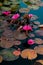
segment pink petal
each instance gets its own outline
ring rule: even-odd
[[[12,17],[12,19],[16,20],[17,19],[21,16],[17,13],[18,14],[14,14]]]
[[[8,11],[5,11],[1,13],[3,14],[7,15],[6,16],[10,14],[12,12]]]
[[[30,45],[34,44],[34,40],[30,39],[29,41],[28,39],[28,44]]]
[[[23,25],[23,30],[32,30],[32,27],[29,25],[25,25],[24,27]]]
[[[33,18],[33,14],[29,14],[30,19],[32,16]]]

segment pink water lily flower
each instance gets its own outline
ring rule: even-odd
[[[9,11],[5,11],[1,13],[7,16],[12,13]]]
[[[28,31],[32,31],[32,27],[29,25],[25,25],[24,27],[23,25],[23,30]]]
[[[29,14],[29,18],[33,17],[33,14]]]
[[[33,39],[29,39],[28,42],[29,45],[33,45],[35,43]]]
[[[17,20],[20,16],[20,14],[16,13],[18,14],[14,14],[12,17],[12,19]]]

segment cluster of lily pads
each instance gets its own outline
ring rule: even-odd
[[[39,23],[41,22],[37,21],[38,18],[39,17],[33,14],[24,14],[22,17],[21,14],[17,13],[12,14],[11,11],[2,11],[2,15],[0,16],[3,18],[0,18],[0,35],[1,33],[0,40],[0,47],[5,49],[0,50],[0,62],[1,64],[2,60],[8,61],[12,61],[17,60],[20,56],[24,59],[25,59],[29,58],[27,59],[32,60],[38,57],[38,55],[36,54],[43,55],[43,45],[40,44],[43,44],[43,39],[41,39],[37,37],[35,39],[35,35],[36,37],[38,33],[38,37],[39,36],[43,37],[42,35],[43,35],[43,30],[40,31],[39,27],[37,27],[41,24]],[[36,44],[40,46],[36,46],[34,49],[30,49],[33,44],[34,46]],[[22,48],[17,47],[20,46],[23,45],[23,49],[24,49],[23,51]],[[41,31],[42,33],[40,33]],[[26,43],[25,41],[26,39]],[[32,53],[32,57],[31,55]],[[6,18],[8,19],[5,19]],[[30,48],[29,47],[30,45]],[[24,48],[25,46],[25,49]]]
[[[11,0],[10,2],[7,0],[3,0],[3,3],[1,3],[1,7],[0,8],[1,8],[0,13],[1,11],[0,16],[0,49],[1,47],[0,54],[0,64],[3,60],[6,61],[12,61],[16,60],[21,57],[21,58],[25,59],[32,60],[36,59],[39,55],[42,55],[43,57],[43,29],[41,29],[39,28],[40,22],[38,20],[38,16],[37,16],[33,14],[25,14],[27,13],[23,14],[21,14],[25,12],[24,11],[26,12],[28,10],[24,8],[24,9],[23,11],[21,7],[21,10],[19,10],[19,6],[18,8],[20,1],[21,0],[17,0],[19,1],[17,3],[16,0]],[[40,64],[41,65],[42,64],[43,65],[43,60],[37,60],[35,64],[33,65],[37,64],[36,65],[38,64],[39,65]],[[31,5],[30,6],[31,2],[33,2],[32,5],[34,4],[35,6],[36,4],[35,2],[36,0],[34,2],[31,0],[29,2],[30,7]],[[23,0],[23,3],[24,1],[27,5],[29,3],[27,1],[29,0]],[[36,46],[32,48],[33,45],[34,45]],[[40,3],[40,0],[37,2],[37,5],[39,1]],[[13,8],[9,9],[11,5],[11,7]],[[20,12],[21,11],[23,12]],[[39,64],[38,63],[39,61]]]
[[[1,0],[0,3],[0,9],[5,10],[9,10],[17,12],[19,9],[20,14],[21,13],[25,12],[26,13],[30,11],[30,9],[34,9],[35,10],[39,9],[40,6],[43,6],[43,1],[39,0],[21,0],[23,1],[19,0]],[[22,2],[28,7],[26,8],[22,8],[20,4],[20,2]]]

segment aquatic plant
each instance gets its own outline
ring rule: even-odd
[[[29,11],[32,9],[37,10],[42,4],[43,6],[43,2],[42,2],[39,0],[21,0],[23,1],[19,0],[0,0],[0,49],[1,47],[0,54],[0,62],[1,64],[2,60],[7,61],[12,61],[17,60],[20,56],[24,59],[27,59],[31,61],[32,60],[36,59],[38,56],[39,55],[43,55],[43,38],[40,38],[40,36],[43,37],[43,29],[41,29],[39,28],[40,22],[38,20],[38,16],[35,16],[37,15],[30,13],[29,15]],[[20,5],[21,2],[28,7],[25,8],[20,6],[22,5]],[[36,46],[37,45],[39,46]]]

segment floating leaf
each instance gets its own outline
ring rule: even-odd
[[[11,5],[11,11],[18,11],[19,7],[20,7],[18,3],[17,5]]]
[[[39,36],[43,36],[43,30],[36,30],[35,33]]]
[[[37,62],[35,62],[34,65],[43,65],[41,63]]]
[[[28,1],[26,2],[25,3],[25,4],[30,5],[32,5],[32,3]]]
[[[9,49],[5,49],[1,51],[1,53],[3,57],[4,60],[7,61],[13,61],[18,59],[20,57],[18,56],[13,55],[13,53],[12,52],[16,49],[11,48]]]
[[[29,51],[29,49],[24,49],[21,53],[21,57],[25,59],[27,59],[27,54]]]
[[[38,62],[42,64],[43,65],[43,60],[41,59],[35,61]]]
[[[16,40],[12,43],[15,45],[20,45],[22,43],[20,41],[16,41]]]
[[[12,9],[9,7],[4,7],[3,5],[2,10],[7,11]]]
[[[34,24],[39,25],[40,25],[40,22],[38,21],[34,21]]]
[[[28,8],[22,8],[18,10],[20,11],[18,12],[23,13],[27,13],[31,10]]]
[[[40,46],[36,46],[34,49],[36,52],[37,53],[41,55],[43,55],[43,45],[38,45]]]
[[[5,48],[9,48],[13,46],[14,45],[11,39],[10,41],[9,39],[5,37],[1,37],[0,47]]]
[[[35,38],[35,43],[38,44],[43,44],[43,40],[40,38]]]
[[[30,20],[31,20],[31,21],[39,19],[38,18],[38,16],[34,15],[33,14],[33,18],[32,16]]]
[[[36,58],[37,56],[36,52],[32,49],[26,49],[22,51],[21,56],[22,58],[26,59],[29,58],[27,59],[32,60]]]
[[[30,49],[29,48],[28,55],[28,59],[31,60],[36,59],[37,58],[37,54],[34,50]]]
[[[0,63],[2,63],[3,59],[3,58],[0,54]]]
[[[14,33],[14,37],[19,40],[23,40],[27,38],[28,37],[24,34],[26,33],[23,33],[15,31]]]

